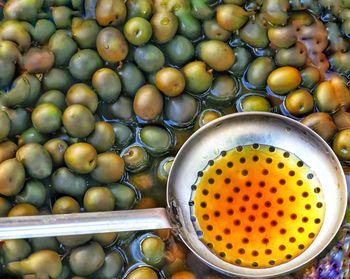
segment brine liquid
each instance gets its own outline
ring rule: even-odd
[[[229,151],[222,152],[220,156],[214,160],[210,160],[207,167],[198,173],[198,178],[196,184],[192,186],[192,197],[189,203],[192,215],[192,220],[198,234],[201,239],[213,253],[229,263],[252,268],[266,268],[282,264],[291,260],[296,257],[309,247],[319,232],[323,222],[325,211],[325,205],[319,181],[312,170],[293,154],[277,148],[269,146],[255,144],[247,146],[240,146]]]

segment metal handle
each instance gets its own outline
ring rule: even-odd
[[[83,213],[64,214],[54,215],[29,216],[17,217],[0,218],[0,240],[40,237],[89,234],[111,232],[135,231],[172,228],[166,212],[165,208],[154,208],[152,209],[130,210],[105,212]]]

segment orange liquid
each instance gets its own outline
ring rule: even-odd
[[[294,155],[279,149],[261,145],[251,145],[236,148],[227,152],[218,158],[209,162],[207,168],[200,173],[192,195],[193,203],[192,212],[195,216],[194,225],[196,229],[202,232],[201,239],[213,253],[230,263],[251,268],[263,268],[275,266],[287,262],[296,257],[309,247],[319,232],[323,222],[325,211],[324,201],[319,181],[310,168],[302,162]]]

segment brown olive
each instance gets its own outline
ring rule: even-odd
[[[185,78],[183,74],[178,70],[174,68],[168,67],[167,67],[158,71],[155,78],[155,83],[159,90],[160,90],[166,95],[170,97],[174,97],[180,95],[183,91],[185,87]]]
[[[163,98],[161,94],[158,90],[154,85],[147,84],[138,89],[135,96],[133,103],[133,107],[135,114],[145,120],[153,120],[157,118],[161,113],[163,109]]]

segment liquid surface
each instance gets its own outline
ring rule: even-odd
[[[226,152],[222,152],[221,156],[214,160],[210,160],[205,170],[199,172],[190,203],[192,215],[195,217],[193,223],[202,240],[211,251],[227,262],[245,267],[266,268],[282,264],[291,260],[296,257],[309,247],[319,232],[324,219],[325,205],[319,181],[311,169],[294,155],[283,150],[268,146],[254,144],[247,146],[241,146]]]

